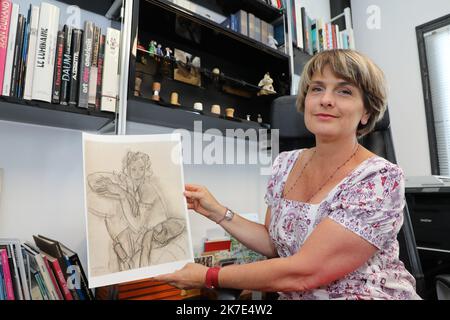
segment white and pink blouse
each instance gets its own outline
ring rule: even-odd
[[[282,198],[282,193],[288,176],[297,158],[304,149],[280,153],[274,162],[265,198],[266,202],[271,209],[269,233],[280,257],[292,256],[298,252],[308,237],[323,218],[328,217],[355,233],[378,248],[375,254],[358,269],[327,285],[307,292],[280,292],[280,299],[420,299],[415,290],[415,280],[399,259],[399,247],[397,235],[403,223],[404,191],[404,179],[402,169],[377,155],[364,161],[331,190],[327,196],[318,204],[311,204]]]

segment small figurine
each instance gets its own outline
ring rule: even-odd
[[[149,46],[148,50],[150,55],[152,55],[156,54],[157,50],[156,49],[156,42],[152,40],[151,40],[149,44]]]
[[[162,50],[162,46],[161,44],[157,44],[156,53],[158,55],[162,56],[164,55]]]
[[[172,92],[170,98],[170,102],[172,105],[176,105],[178,106],[181,104],[178,101],[178,93],[176,92]]]
[[[263,95],[276,94],[276,92],[274,89],[272,84],[273,82],[272,77],[271,79],[270,75],[268,71],[264,76],[262,80],[260,81],[258,85],[261,89],[257,94],[258,96]]]
[[[261,114],[258,114],[257,118],[257,122],[261,124],[262,122],[262,118]]]
[[[235,112],[234,108],[226,108],[225,111],[227,117],[231,117],[231,119],[234,115],[234,110]]]
[[[136,76],[135,81],[134,95],[137,96],[141,96],[141,90],[142,78],[140,76]]]
[[[165,48],[166,54],[165,52],[165,57],[170,59],[171,58],[172,58],[171,54],[174,52],[168,47]]]
[[[251,120],[250,116],[251,118],[250,114],[247,114],[246,116],[246,120],[248,121],[252,121]]]
[[[193,107],[194,109],[202,111],[203,110],[203,106],[201,102],[195,102]]]
[[[211,111],[212,113],[219,114],[221,113],[221,110],[220,105],[214,104],[213,106],[212,104]]]
[[[272,48],[277,49],[278,41],[272,36],[268,36],[268,40],[267,45]]]
[[[152,86],[152,90],[153,94],[151,99],[155,101],[159,101],[160,99],[160,95],[159,95],[161,88],[161,83],[157,82],[153,82]]]
[[[220,75],[220,69],[216,67],[212,69],[212,78],[215,83],[217,83],[219,79]]]

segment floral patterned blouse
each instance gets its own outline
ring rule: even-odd
[[[318,204],[312,204],[286,199],[281,196],[288,176],[297,158],[304,149],[280,153],[274,162],[265,198],[266,202],[271,209],[271,217],[269,232],[280,257],[292,256],[299,251],[307,238],[324,217],[328,217],[355,233],[378,248],[375,254],[359,268],[344,277],[329,284],[310,291],[294,292],[280,292],[280,299],[420,299],[415,290],[415,280],[399,259],[399,247],[397,235],[403,223],[404,189],[403,173],[399,167],[380,157],[374,156],[364,161],[331,190],[327,196]]]

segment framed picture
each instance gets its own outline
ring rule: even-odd
[[[183,194],[184,184],[181,150],[181,138],[179,134],[152,135],[127,135],[115,136],[83,134],[84,183],[85,191],[85,210],[88,253],[89,287],[97,287],[149,278],[161,274],[169,273],[181,268],[188,262],[194,262],[186,199]]]
[[[179,49],[175,48],[174,53],[174,57],[176,61],[176,65],[174,69],[174,79],[182,82],[197,86],[201,86],[201,61],[200,57],[192,55]]]

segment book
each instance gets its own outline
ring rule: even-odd
[[[89,82],[88,105],[95,107],[96,101],[97,86],[98,68],[98,61],[100,46],[101,28],[97,26],[94,26],[93,40],[92,57],[90,72]]]
[[[64,295],[64,299],[67,300],[73,300],[73,296],[68,288],[66,280],[58,260],[44,252],[43,253],[43,254],[46,258],[48,262],[50,267],[51,267],[57,281],[57,285],[59,286],[60,292]]]
[[[237,13],[237,31],[242,34],[248,36],[248,14],[247,12],[243,10],[239,10]]]
[[[267,21],[261,20],[261,42],[267,45],[268,43],[268,39],[269,33],[268,29],[269,29]]]
[[[3,88],[3,83],[5,70],[6,58],[7,54],[8,40],[10,24],[12,8],[12,4],[11,0],[1,0],[0,3],[0,89]]]
[[[12,265],[11,270],[15,269],[15,277],[17,283],[17,287],[21,289],[18,294],[18,298],[21,299],[21,295],[25,300],[30,300],[29,288],[27,280],[26,270],[22,252],[20,240],[19,239],[5,238],[0,238],[0,248],[9,248],[9,252],[12,259]]]
[[[11,14],[10,25],[8,37],[8,43],[5,63],[4,70],[4,75],[2,91],[2,96],[10,96],[12,72],[14,57],[15,44],[19,14],[19,4],[13,3]]]
[[[27,67],[26,63],[29,49],[30,27],[30,23],[32,12],[32,8],[30,5],[27,16],[25,20],[23,39],[22,50],[21,48],[20,68],[18,82],[17,97],[23,98],[24,89],[25,75]]]
[[[28,243],[24,243],[23,246],[31,256],[34,260],[39,271],[48,293],[50,300],[60,300],[59,296],[54,285],[48,269],[45,263],[43,256],[40,254],[39,249],[35,248],[32,244]]]
[[[52,282],[53,287],[58,297],[57,301],[58,300],[64,300],[64,298],[60,289],[54,273],[52,268],[51,267],[46,255],[42,253],[41,252],[41,256],[45,264],[46,270],[48,273]]]
[[[85,298],[89,300],[94,300],[94,296],[89,288],[87,278],[85,274],[80,260],[77,253],[70,249],[66,246],[60,242],[44,236],[39,234],[37,237],[50,243],[53,243],[54,248],[59,247],[65,258],[70,262],[70,265],[74,267],[80,279],[81,291]]]
[[[44,237],[40,235],[33,235],[33,239],[36,245],[40,251],[56,259],[57,259],[59,265],[67,286],[68,286],[68,279],[70,275],[70,271],[68,270],[71,264],[67,262],[62,249],[58,242],[51,241]],[[76,289],[69,290],[74,298],[79,296],[76,293]],[[72,288],[67,288],[70,289]]]
[[[49,3],[43,2],[41,5],[38,28],[38,37],[36,49],[36,56],[33,75],[32,98],[34,100],[39,100],[49,102],[51,102],[52,97],[53,81],[56,47],[60,12],[58,7]]]
[[[56,53],[54,69],[53,88],[52,103],[58,104],[60,103],[61,91],[62,69],[62,65],[64,49],[64,44],[65,40],[64,36],[65,34],[63,30],[58,31],[56,49]]]
[[[79,88],[78,107],[88,109],[89,89],[90,82],[89,82],[92,57],[93,44],[94,32],[94,26],[93,22],[89,21],[85,21],[83,36],[81,52],[80,69],[79,84]]]
[[[79,29],[73,29],[72,36],[72,66],[70,86],[69,105],[77,106],[78,104],[79,79],[79,71],[80,59],[81,47],[82,37],[83,31]]]
[[[111,28],[107,28],[105,44],[105,54],[103,68],[103,81],[102,88],[101,111],[117,112],[116,111],[119,89],[119,56],[120,34],[119,30]]]
[[[14,290],[15,296],[17,300],[23,300],[24,298],[23,294],[21,281],[19,273],[18,261],[16,260],[16,256],[14,250],[14,246],[11,242],[9,245],[9,250],[8,254],[11,256],[12,264],[12,269],[10,270],[12,279],[13,279]]]
[[[25,65],[27,66],[25,70],[24,82],[23,97],[26,100],[31,100],[32,96],[32,92],[33,76],[36,53],[37,33],[39,20],[39,16],[40,6],[31,5],[31,13],[30,20],[28,24],[29,28],[28,51]]]
[[[13,285],[11,274],[10,267],[8,259],[8,254],[6,249],[2,248],[1,250],[0,248],[0,258],[2,262],[3,278],[5,284],[6,290],[6,299],[9,300],[15,300]]]
[[[2,262],[0,257],[0,301],[5,300],[6,300],[6,295],[4,279],[3,273]]]
[[[104,60],[105,46],[105,35],[101,35],[100,40],[99,53],[97,66],[98,66],[97,80],[97,84],[96,99],[95,106],[96,110],[100,110],[101,100],[102,91],[103,73]]]
[[[19,74],[21,67],[21,55],[23,43],[24,31],[25,21],[25,17],[21,14],[19,14],[17,26],[15,45],[11,81],[10,96],[18,97],[18,87],[17,87],[19,80]]]
[[[254,26],[254,39],[260,42],[261,42],[261,19],[257,17],[255,17]]]
[[[248,36],[253,39],[256,39],[255,32],[255,15],[251,13],[249,13],[247,14],[248,18],[247,22],[248,28]]]
[[[209,240],[204,242],[204,252],[218,251],[225,250],[230,250],[231,244],[231,240],[229,239],[224,239],[220,240]]]
[[[62,63],[61,85],[60,104],[64,105],[68,105],[70,93],[70,86],[72,67],[72,29],[69,25],[64,25],[63,29],[64,35],[64,51]]]

